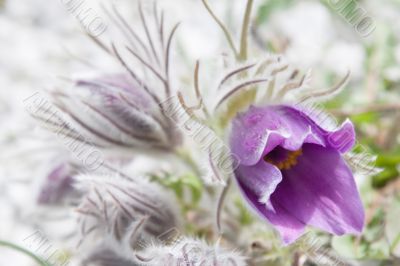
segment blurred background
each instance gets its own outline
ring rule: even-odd
[[[326,103],[326,108],[340,120],[350,117],[357,127],[358,142],[370,153],[377,156],[376,165],[382,172],[367,177],[357,176],[367,214],[367,228],[361,237],[346,236],[329,238],[329,245],[342,257],[363,265],[400,265],[400,167],[400,23],[400,0],[353,0],[257,0],[255,4],[250,38],[255,47],[253,53],[257,55],[264,52],[284,54],[292,64],[303,70],[311,69],[313,87],[328,87],[351,71],[350,81],[343,92],[334,100]],[[133,25],[139,21],[136,10],[137,1],[124,0],[94,1],[84,0],[83,4],[97,22],[89,29],[70,7],[72,0],[47,1],[43,0],[0,0],[0,215],[0,238],[20,243],[34,232],[37,224],[45,224],[47,220],[35,220],[33,214],[37,206],[36,201],[40,180],[46,171],[45,164],[47,157],[41,156],[42,148],[35,147],[34,125],[24,107],[23,100],[39,90],[62,84],[60,80],[74,75],[94,71],[106,72],[115,64],[94,45],[85,32],[92,30],[94,34],[107,34],[109,26],[102,6],[115,5],[129,20]],[[193,62],[197,59],[211,62],[226,50],[226,44],[222,34],[202,5],[200,0],[159,0],[159,4],[167,11],[167,20],[183,22],[178,35],[175,56],[180,58],[183,67],[193,67]],[[238,37],[245,0],[209,0],[214,10],[233,32]],[[0,248],[0,265],[26,265],[33,265],[30,259],[14,251],[5,250]],[[183,80],[188,78],[183,75],[178,77]]]

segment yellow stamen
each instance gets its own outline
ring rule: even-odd
[[[287,157],[285,160],[278,162],[275,161],[267,157],[269,156],[267,154],[264,158],[264,160],[267,162],[273,164],[278,168],[281,170],[288,170],[297,164],[298,160],[297,162],[298,157],[302,155],[302,149],[298,149],[300,150],[292,151],[288,151]]]

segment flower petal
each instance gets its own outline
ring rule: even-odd
[[[257,165],[253,166],[239,166],[236,172],[236,177],[238,178],[239,184],[249,190],[257,199],[259,203],[268,203],[270,196],[275,190],[278,185],[282,180],[282,176],[280,170],[275,166],[264,161],[260,161]]]
[[[334,120],[333,123],[330,118],[324,113],[320,114],[321,110],[312,109],[311,111],[292,106],[283,106],[282,109],[285,110],[287,119],[291,118],[291,121],[303,124],[307,124],[311,127],[312,131],[312,136],[317,136],[325,142],[322,146],[331,147],[337,150],[342,153],[349,151],[355,143],[355,132],[354,127],[351,121],[347,119],[343,124],[339,126],[334,129],[329,129],[335,124]],[[311,143],[318,144],[318,143],[306,140],[305,138],[304,143]],[[326,124],[325,120],[330,121]]]
[[[286,138],[290,137],[290,132],[287,131],[287,127],[282,124],[281,119],[276,112],[269,110],[269,108],[258,108],[253,106],[244,114],[239,114],[233,121],[232,133],[230,140],[231,145],[230,145],[232,153],[239,159],[241,164],[246,165],[254,165],[259,161],[265,149],[271,150],[282,142]]]
[[[339,151],[339,152],[344,153],[348,151],[354,146],[355,142],[355,130],[353,125],[351,121],[347,119],[336,131],[331,132],[328,135],[327,139],[330,145],[330,147],[332,147]]]
[[[296,240],[299,236],[303,234],[306,225],[295,217],[294,217],[281,206],[275,203],[272,207],[267,205],[272,203],[269,200],[271,195],[282,180],[282,175],[278,168],[264,161],[261,161],[254,166],[240,166],[236,171],[236,175],[239,187],[248,203],[256,212],[261,218],[273,224],[275,228],[279,231],[285,244],[289,244]]]
[[[243,184],[238,179],[239,187],[251,209],[256,211],[256,214],[261,218],[272,224],[274,228],[278,230],[284,243],[289,244],[293,242],[301,236],[304,232],[306,225],[288,212],[281,206],[277,202],[273,202],[274,205],[270,206],[259,202],[259,198],[253,191]]]
[[[238,115],[233,122],[232,132],[230,141],[232,152],[240,159],[240,163],[244,165],[254,165],[266,154],[279,145],[288,150],[299,150],[304,143],[309,143],[318,144],[325,147],[331,147],[343,153],[347,151],[354,145],[355,139],[354,127],[350,121],[346,121],[342,126],[335,130],[329,130],[323,127],[322,123],[318,123],[314,120],[305,111],[299,110],[292,106],[276,105],[278,106],[269,106],[261,108],[257,107],[251,107],[246,113]]]
[[[351,171],[339,152],[332,148],[325,148],[319,145],[305,144],[303,147],[303,155],[298,158],[298,164],[291,169],[283,171],[283,181],[279,184],[277,189],[271,196],[271,202],[273,206],[280,205],[289,212],[294,217],[306,224],[311,225],[337,235],[342,235],[348,233],[356,234],[361,232],[364,224],[364,212],[362,203]],[[276,213],[281,210],[275,209]]]

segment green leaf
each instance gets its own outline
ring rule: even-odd
[[[190,189],[192,193],[192,200],[194,203],[198,203],[201,198],[202,194],[203,186],[202,182],[200,181],[198,177],[192,174],[188,174],[182,177],[181,176],[182,184],[188,186]]]
[[[172,190],[177,196],[180,201],[184,200],[185,189],[189,189],[191,193],[191,204],[197,204],[201,198],[202,195],[203,185],[197,176],[193,174],[189,173],[179,177],[173,176],[168,174],[168,175],[161,177],[153,175],[151,179]]]
[[[396,167],[391,167],[383,170],[383,171],[376,175],[372,177],[372,183],[373,187],[378,188],[384,187],[387,183],[395,179],[399,176],[399,172]]]
[[[254,220],[252,215],[245,206],[240,198],[239,198],[234,201],[235,205],[239,210],[239,218],[240,224],[244,226],[252,224]]]
[[[372,112],[369,112],[365,113],[354,115],[351,116],[351,120],[356,124],[371,123],[372,123],[378,120],[379,117],[377,113]]]
[[[376,165],[381,167],[385,167],[390,166],[395,167],[400,164],[400,154],[380,154],[377,159],[376,161]]]

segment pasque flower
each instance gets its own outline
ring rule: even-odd
[[[171,30],[167,30],[163,15],[155,3],[152,13],[146,14],[140,3],[138,9],[142,26],[142,32],[137,32],[137,27],[131,27],[116,8],[106,12],[114,24],[115,28],[120,34],[118,41],[109,44],[98,38],[92,39],[100,48],[119,63],[118,69],[110,73],[104,73],[93,78],[73,79],[73,89],[68,91],[56,89],[52,92],[53,104],[65,115],[55,122],[53,116],[38,117],[51,125],[62,123],[62,130],[58,130],[58,134],[62,134],[85,143],[90,142],[94,145],[108,150],[123,149],[139,152],[150,149],[157,151],[171,151],[181,143],[181,134],[160,104],[173,96],[176,90],[171,82],[170,67],[172,42],[179,24],[174,25]],[[148,19],[155,23],[151,28]]]
[[[84,136],[88,138],[95,144],[102,147],[123,147],[136,148],[147,147],[165,149],[169,149],[175,146],[179,141],[179,135],[158,106],[159,102],[154,99],[142,88],[136,85],[134,80],[129,75],[123,74],[114,74],[92,79],[81,79],[75,82],[75,92],[81,94],[73,95],[62,93],[54,93],[54,104],[64,112],[67,116],[72,128],[80,130]]]
[[[352,124],[348,119],[338,129],[331,131],[327,129],[310,114],[302,108],[286,105],[270,105],[265,107],[252,107],[246,112],[238,115],[233,121],[232,131],[230,139],[232,152],[240,159],[240,165],[235,171],[236,180],[244,196],[252,207],[265,219],[278,230],[285,244],[291,243],[302,235],[307,225],[313,226],[333,234],[339,235],[360,233],[363,227],[364,219],[364,211],[352,172],[343,157],[343,153],[347,152],[355,143],[355,132]]]
[[[76,177],[78,183],[76,185],[85,195],[82,199],[77,211],[81,228],[82,240],[87,240],[88,235],[94,235],[95,239],[101,236],[111,236],[104,239],[113,239],[113,242],[134,248],[140,248],[141,244],[139,238],[145,239],[146,238],[157,237],[174,228],[179,228],[179,218],[174,207],[176,203],[169,193],[163,190],[158,184],[154,183],[148,182],[144,176],[137,180],[120,180],[119,176],[109,175],[83,175]]]

